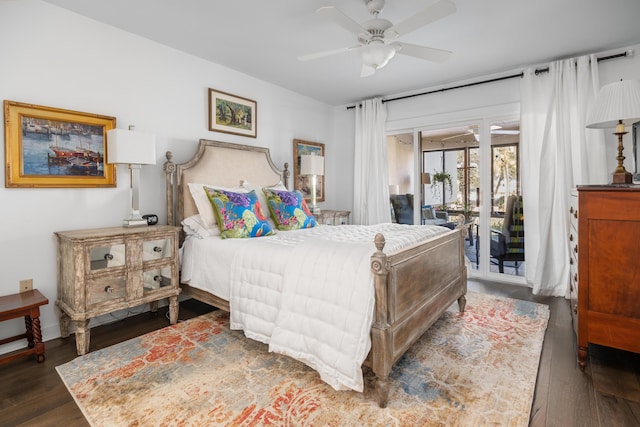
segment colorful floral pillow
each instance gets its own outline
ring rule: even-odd
[[[263,189],[271,215],[276,225],[279,230],[291,230],[316,227],[317,223],[315,218],[311,213],[301,192],[297,190],[293,192],[271,189]]]
[[[255,192],[241,193],[233,192],[204,186],[204,190],[208,197],[212,205],[220,230],[221,238],[240,238],[265,236],[275,234],[274,230],[264,217],[260,208],[260,203]]]

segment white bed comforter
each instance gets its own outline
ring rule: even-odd
[[[416,227],[393,224],[382,224],[373,226],[318,227],[310,230],[282,233],[267,239],[258,239],[237,253],[232,264],[230,294],[231,328],[243,330],[248,337],[270,344],[269,350],[284,354],[301,361],[319,372],[322,379],[336,389],[363,390],[362,364],[370,349],[370,330],[373,319],[375,299],[370,259],[375,250],[373,242],[376,233],[384,233],[386,240],[385,253],[394,253],[402,248],[448,230],[438,227]]]
[[[242,329],[247,337],[269,344],[270,351],[286,354],[308,365],[319,372],[322,379],[336,389],[363,390],[362,364],[370,349],[370,329],[372,324],[375,300],[370,258],[375,251],[374,238],[377,233],[383,233],[386,240],[385,253],[392,254],[404,248],[450,230],[436,226],[413,226],[394,224],[380,224],[372,226],[322,226],[311,229],[285,232],[279,231],[276,235],[254,239],[187,240],[183,260],[183,280],[193,286],[211,290],[199,285],[198,281],[229,283],[229,288],[213,292],[230,301],[232,329]],[[218,253],[223,246],[224,255],[215,262],[214,254],[204,255],[201,250],[194,250],[198,246],[215,246]],[[216,267],[202,270],[207,264]]]

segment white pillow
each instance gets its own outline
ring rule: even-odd
[[[252,190],[254,190],[258,197],[260,204],[261,209],[264,217],[268,219],[271,217],[270,211],[268,207],[266,197],[262,189],[272,189],[282,191],[288,191],[287,189],[281,181],[274,185],[265,187],[261,187],[255,186],[245,180],[246,181],[242,181],[242,187],[246,189],[248,193]]]
[[[211,228],[207,228],[201,219],[201,217],[198,213],[187,218],[182,221],[183,229],[187,235],[191,235],[196,237],[202,239],[212,236],[219,236],[220,232],[219,228],[214,224]]]
[[[217,223],[211,203],[203,187],[205,186],[218,189],[240,193],[248,193],[247,189],[241,186],[240,187],[228,188],[209,184],[193,183],[189,183],[188,186],[200,216],[201,223],[204,225],[205,229],[212,229]]]

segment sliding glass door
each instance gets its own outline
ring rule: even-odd
[[[523,234],[520,189],[519,127],[519,121],[494,121],[480,120],[457,126],[436,128],[421,131],[419,147],[421,157],[422,205],[436,214],[429,213],[429,218],[423,218],[423,223],[437,223],[450,226],[457,222],[462,222],[469,232],[464,251],[471,262],[472,274],[478,276],[509,275],[523,278],[525,270],[523,248]],[[516,223],[509,210],[521,210]]]

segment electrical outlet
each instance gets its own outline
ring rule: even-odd
[[[33,289],[33,279],[25,279],[19,281],[20,291],[21,292],[23,292],[28,291]]]

